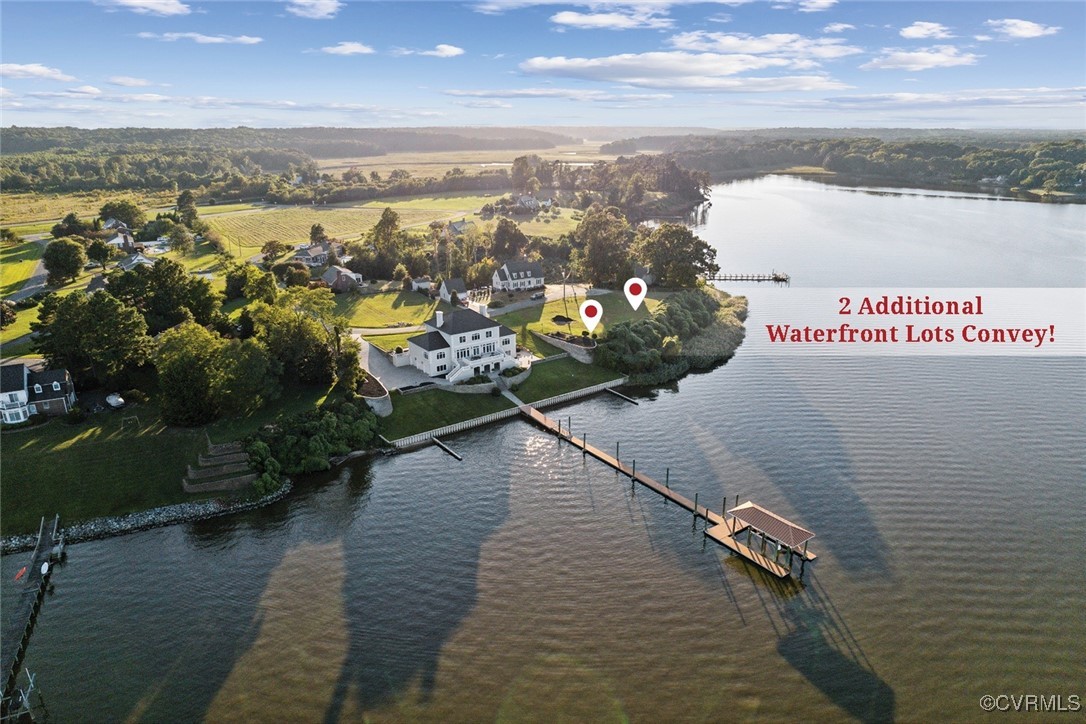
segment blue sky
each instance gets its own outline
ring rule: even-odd
[[[641,125],[734,127],[857,126],[1086,129],[1086,2],[915,2],[800,0],[705,2],[661,1],[545,3],[530,0],[446,2],[127,0],[67,2],[5,0],[0,4],[3,125],[220,127],[224,126]]]

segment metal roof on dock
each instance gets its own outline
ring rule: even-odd
[[[752,502],[748,501],[728,511],[733,516],[758,531],[794,549],[798,547],[815,536],[815,534]]]

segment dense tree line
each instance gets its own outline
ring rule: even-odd
[[[790,140],[747,142],[717,137],[688,137],[669,143],[668,154],[683,167],[699,170],[718,178],[737,174],[762,172],[797,166],[817,166],[846,176],[922,185],[940,185],[996,183],[1010,187],[1056,191],[1082,192],[1086,174],[1086,140],[1051,141],[1014,145],[981,146],[941,140],[887,142],[874,138],[815,140]]]

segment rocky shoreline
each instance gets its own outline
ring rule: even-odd
[[[217,499],[171,505],[114,517],[103,517],[63,527],[65,542],[71,544],[118,536],[164,526],[213,518],[259,508],[284,498],[292,489],[291,480],[284,480],[283,485],[276,491],[256,500],[245,500],[230,504]],[[9,554],[32,550],[37,540],[36,534],[7,536],[0,540],[0,554]]]

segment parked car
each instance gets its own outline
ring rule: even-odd
[[[546,295],[544,291],[538,291],[540,292],[533,293],[530,298],[532,300],[537,300],[544,299]]]

